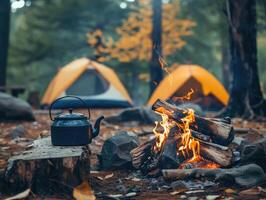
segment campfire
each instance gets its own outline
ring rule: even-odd
[[[179,168],[179,169],[196,168],[215,168],[228,167],[232,163],[233,155],[232,150],[227,147],[232,141],[234,137],[233,127],[229,118],[217,119],[219,118],[207,118],[196,115],[193,109],[189,108],[185,109],[180,108],[174,104],[162,100],[158,100],[153,104],[152,109],[161,117],[161,121],[155,121],[155,125],[153,132],[155,137],[151,140],[139,146],[131,151],[133,166],[138,169],[141,169],[144,174],[152,175],[158,175],[162,169]],[[194,90],[191,90],[188,94],[183,97],[176,97],[175,100],[189,100]]]

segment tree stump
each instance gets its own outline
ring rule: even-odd
[[[35,193],[42,194],[49,194],[60,191],[72,191],[73,187],[77,186],[84,180],[88,179],[90,168],[90,151],[88,146],[69,146],[65,147],[61,146],[53,146],[51,143],[51,137],[35,140],[33,144],[25,151],[18,155],[12,157],[8,160],[8,164],[5,173],[5,181],[7,186],[7,190],[11,192],[20,192],[30,187]]]

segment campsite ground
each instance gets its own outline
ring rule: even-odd
[[[266,199],[266,189],[261,188],[259,187],[247,190],[241,192],[230,188],[213,188],[210,190],[203,190],[189,191],[178,194],[171,193],[174,192],[162,186],[159,191],[156,185],[159,179],[150,179],[141,177],[136,171],[132,170],[102,171],[98,171],[97,167],[98,163],[97,154],[99,154],[104,141],[121,130],[129,130],[138,134],[153,128],[149,126],[136,126],[133,124],[127,124],[126,126],[110,125],[102,124],[100,135],[94,140],[90,146],[92,153],[91,161],[92,165],[91,183],[96,195],[99,199],[112,199],[105,196],[108,195],[121,194],[122,190],[126,190],[137,193],[138,195],[129,199],[181,199],[179,198],[192,200],[201,199],[206,199],[210,200],[219,199]],[[50,121],[47,113],[45,112],[35,111],[36,118],[36,122],[16,122],[0,123],[0,132],[1,136],[0,141],[0,174],[3,174],[9,157],[23,150],[30,141],[39,137],[49,135]],[[239,127],[256,128],[258,132],[248,136],[250,140],[254,140],[261,134],[266,134],[266,122],[251,122],[238,119],[234,119],[234,126]],[[72,197],[61,194],[48,197],[38,197],[32,193],[28,199],[72,199]],[[107,116],[117,112],[119,110],[93,110],[92,121],[101,114]],[[140,137],[141,142],[145,141],[150,136]],[[14,131],[14,130],[19,128],[20,132]],[[0,190],[0,198],[3,198]]]

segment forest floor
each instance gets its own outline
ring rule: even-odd
[[[266,199],[266,186],[258,187],[242,191],[232,188],[221,188],[201,189],[179,192],[174,192],[171,188],[161,187],[157,187],[160,178],[143,178],[136,170],[98,171],[98,163],[97,154],[99,154],[104,141],[118,132],[122,130],[132,131],[137,134],[152,130],[153,126],[140,126],[132,123],[125,125],[111,125],[102,124],[100,134],[90,145],[90,148],[92,153],[91,160],[91,172],[90,183],[97,199],[116,199],[109,196],[112,195],[121,194],[121,191],[125,190],[129,192],[137,194],[135,197],[125,198],[126,199],[155,199],[159,200],[168,199],[188,199],[192,200],[203,199],[211,200],[218,199],[225,199],[229,200],[236,199]],[[41,111],[35,111],[36,121],[34,122],[4,122],[0,123],[0,174],[4,172],[8,158],[24,150],[27,145],[33,140],[50,134],[50,120],[47,112]],[[256,140],[262,135],[266,136],[266,122],[254,122],[238,119],[234,119],[233,122],[235,127],[251,128],[258,130],[255,133],[244,137],[249,137],[250,140]],[[26,199],[43,199],[47,200],[66,199],[73,199],[72,195],[58,194],[47,197],[39,197],[33,194],[32,194]],[[113,109],[105,110],[92,110],[92,122],[100,115],[104,115],[107,116],[118,112],[118,110]],[[149,136],[140,137],[140,141],[143,142],[147,140]],[[0,192],[0,200],[4,198],[1,194],[4,191]]]

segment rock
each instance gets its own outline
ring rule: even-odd
[[[33,121],[35,120],[34,117],[31,107],[28,103],[22,100],[11,96],[5,93],[0,92],[0,120],[22,120]]]
[[[179,181],[175,181],[170,184],[170,187],[175,191],[187,191],[188,189],[185,183],[184,182],[184,181],[177,180]]]
[[[119,113],[115,115],[105,118],[105,121],[109,123],[119,123],[130,122],[134,121],[139,123],[140,124],[154,124],[154,121],[156,121],[160,120],[160,116],[158,115],[153,111],[152,111],[151,107],[145,106],[147,107],[138,107],[128,108],[123,110]]]
[[[99,156],[101,168],[104,169],[111,169],[126,168],[131,167],[131,158],[130,151],[135,148],[139,145],[138,137],[134,134],[135,133],[122,131],[116,135],[106,140],[103,145],[100,156]]]
[[[24,137],[27,132],[27,131],[24,127],[23,125],[18,125],[11,131],[10,135],[12,139],[14,139]]]
[[[230,185],[228,186],[235,185],[241,188],[248,188],[256,186],[266,181],[266,176],[262,168],[255,164],[248,164],[250,165],[246,165],[229,169],[221,169],[220,173],[216,173],[216,176],[215,181],[221,183],[225,185]]]
[[[266,170],[266,164],[265,166],[266,160],[266,138],[262,139],[261,139],[256,142],[252,144],[248,144],[243,146],[241,150],[241,155],[240,162],[243,164],[251,163],[255,163],[262,167],[264,170],[265,172]]]

